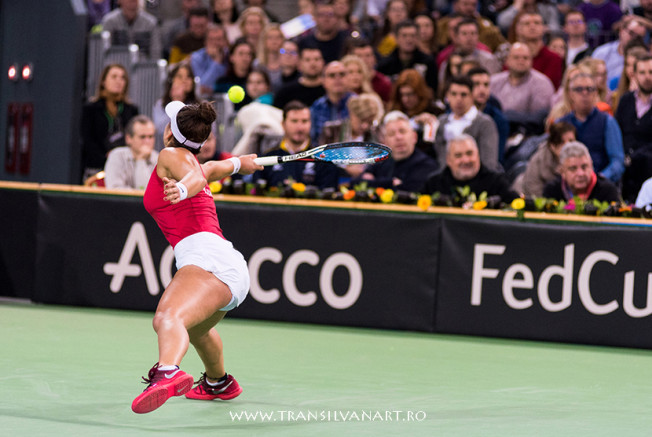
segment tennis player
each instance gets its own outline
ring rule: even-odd
[[[159,359],[144,380],[149,386],[131,403],[134,413],[148,413],[158,408],[171,397],[185,394],[187,398],[207,400],[236,398],[242,391],[236,380],[225,371],[222,340],[214,327],[229,311],[242,303],[249,291],[249,277],[246,263],[242,255],[224,237],[218,221],[214,200],[206,182],[238,173],[249,174],[264,168],[252,162],[257,155],[246,155],[221,161],[209,161],[200,165],[196,157],[211,131],[211,125],[216,119],[215,109],[208,103],[186,105],[179,101],[172,101],[164,108],[170,120],[164,131],[164,148],[160,153],[144,195],[144,207],[151,214],[174,249],[177,271],[161,298],[152,323],[158,337]],[[206,368],[193,390],[193,377],[178,368],[190,342],[194,347]]]

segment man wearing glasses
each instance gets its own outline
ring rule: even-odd
[[[598,96],[594,78],[589,73],[579,73],[571,79],[569,86],[569,99],[572,109],[571,113],[558,120],[570,122],[576,129],[576,139],[585,144],[589,151],[595,171],[616,184],[620,182],[624,169],[624,153],[622,136],[620,128],[615,119],[607,113],[599,111],[596,107]]]
[[[338,61],[334,61],[325,66],[323,73],[323,84],[325,91],[325,95],[317,99],[310,108],[311,118],[311,139],[316,144],[319,142],[322,128],[326,122],[330,121],[341,120],[349,118],[349,114],[347,106],[347,100],[355,94],[346,91],[344,79],[346,75],[346,70],[343,64]]]

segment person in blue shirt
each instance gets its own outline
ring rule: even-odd
[[[576,128],[576,138],[585,145],[589,150],[595,171],[616,184],[619,183],[625,169],[624,162],[624,150],[621,130],[616,120],[608,114],[597,109],[596,105],[598,97],[596,84],[593,76],[587,73],[579,73],[572,78],[569,85],[569,95],[572,112],[556,121],[568,121]]]
[[[327,64],[323,71],[323,84],[325,91],[325,95],[317,99],[310,107],[311,117],[311,131],[310,135],[313,142],[319,143],[321,139],[322,127],[328,121],[340,120],[349,118],[347,103],[348,99],[355,94],[347,91],[345,85],[346,68],[340,61],[334,61]]]

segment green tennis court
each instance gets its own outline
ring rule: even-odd
[[[145,387],[138,382],[156,360],[156,341],[149,313],[22,304],[0,302],[1,364],[0,436],[253,436],[642,436],[652,434],[651,351],[453,336],[227,319],[218,326],[225,343],[227,370],[236,376],[245,391],[236,400],[207,402],[173,398],[153,413],[138,416],[130,411],[131,400]],[[181,368],[199,378],[201,364],[191,349]]]

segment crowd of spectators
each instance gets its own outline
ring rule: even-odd
[[[127,123],[141,111],[128,99],[129,72],[119,65],[109,65],[102,74],[96,96],[84,105],[82,128],[83,179],[104,168],[111,150],[120,146],[124,156],[131,150],[138,162],[135,144],[150,143],[149,137],[139,140],[140,131],[155,128],[152,154],[162,148],[162,109],[171,99],[190,103],[213,98],[236,84],[247,90],[244,101],[235,104],[234,111],[258,115],[246,118],[247,131],[235,149],[262,154],[290,154],[326,142],[359,140],[383,142],[394,150],[391,160],[368,167],[331,168],[300,163],[295,166],[275,166],[255,175],[272,184],[296,181],[325,188],[348,182],[423,193],[457,189],[464,183],[508,201],[515,196],[551,196],[568,201],[576,197],[618,199],[634,204],[643,186],[649,191],[652,174],[652,56],[649,51],[652,11],[652,0],[642,0],[637,7],[608,0],[575,1],[523,0],[483,2],[476,0],[431,1],[423,0],[298,0],[293,16],[306,27],[284,26],[264,0],[160,0],[160,16],[149,13],[140,0],[89,0],[89,28],[109,30],[112,44],[138,44],[142,56],[169,61],[164,92],[151,110],[152,121],[139,119],[134,128]],[[209,159],[222,154],[218,146]]]

